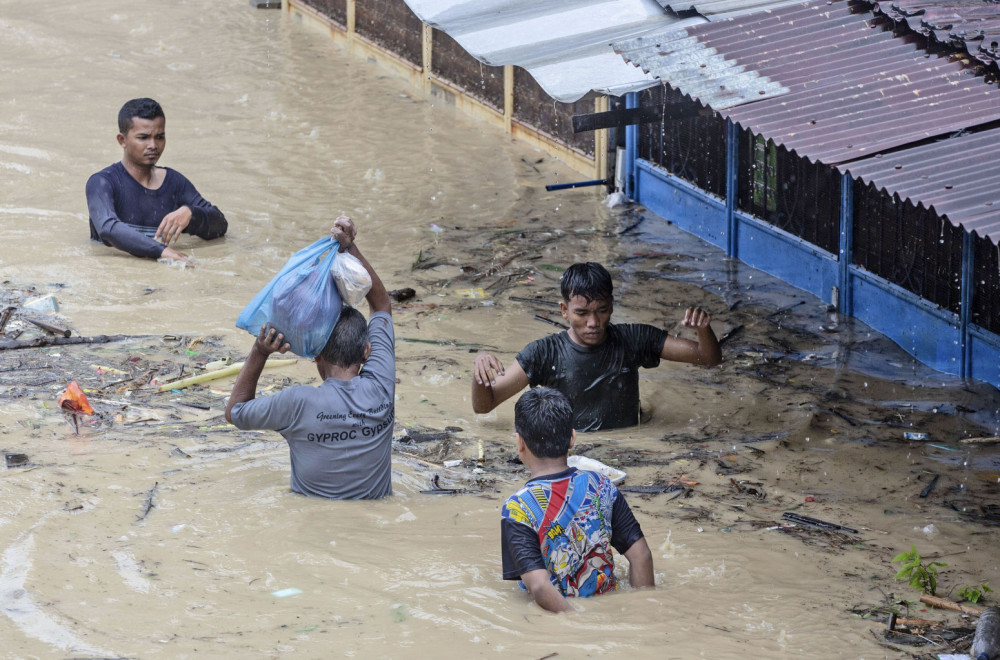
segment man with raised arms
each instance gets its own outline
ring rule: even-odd
[[[506,369],[494,355],[484,352],[476,356],[472,384],[472,402],[475,413],[487,413],[526,387],[547,386],[562,392],[570,401],[573,411],[573,426],[578,432],[621,428],[638,424],[640,415],[638,368],[655,368],[662,359],[710,367],[719,364],[722,358],[718,341],[710,324],[711,316],[699,307],[687,308],[682,325],[695,329],[697,341],[670,336],[666,331],[647,324],[612,324],[613,286],[610,274],[600,263],[575,263],[562,274],[560,310],[570,329],[529,343]]]

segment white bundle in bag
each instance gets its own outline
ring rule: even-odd
[[[342,252],[337,254],[330,271],[333,276],[344,304],[357,307],[369,292],[372,286],[372,281],[367,271],[359,259],[346,252]]]

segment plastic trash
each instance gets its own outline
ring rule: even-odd
[[[458,289],[454,292],[460,297],[472,299],[481,299],[487,297],[484,289],[480,287],[474,288]]]
[[[82,390],[75,381],[69,383],[66,390],[59,396],[57,402],[60,407],[71,412],[92,415],[94,411]]]
[[[239,315],[236,326],[257,337],[262,325],[269,324],[283,334],[293,353],[311,359],[317,356],[323,348],[339,317],[342,306],[341,297],[330,271],[338,255],[339,243],[329,238],[323,238],[295,253],[278,273],[254,298]]]
[[[48,294],[30,299],[22,304],[23,308],[44,312],[59,312],[59,305],[57,299],[51,294]]]
[[[372,286],[371,277],[359,259],[348,253],[339,253],[333,264],[331,270],[343,303],[352,307],[357,307],[365,298]]]
[[[270,594],[273,596],[279,598],[284,598],[297,595],[302,593],[302,590],[297,588],[292,587],[275,591]]]
[[[625,193],[619,191],[608,194],[602,203],[609,208],[615,208],[619,206],[623,206],[628,203],[628,199]]]
[[[616,468],[607,465],[595,459],[583,456],[574,455],[567,458],[567,465],[582,470],[598,472],[603,474],[609,478],[613,483],[617,484],[623,481],[627,476],[625,472]]]
[[[977,624],[970,655],[973,660],[1000,660],[1000,607],[990,607],[983,611]]]

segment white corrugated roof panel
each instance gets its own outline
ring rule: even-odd
[[[648,33],[659,32],[669,27],[680,27],[705,23],[703,18],[679,19],[666,13],[655,0],[406,0],[408,6],[425,23],[445,32],[478,60],[493,66],[514,65],[525,68],[550,96],[562,102],[574,102],[593,90],[607,94],[618,95],[651,87],[660,81],[626,62],[611,47],[612,42],[632,39]]]

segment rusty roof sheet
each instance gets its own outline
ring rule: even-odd
[[[768,137],[803,156],[830,164],[847,162],[887,149],[1000,119],[1000,88],[983,81],[960,63],[922,51],[914,38],[897,37],[876,25],[876,19],[869,13],[856,13],[846,1],[819,0],[733,19],[667,30],[614,44],[626,60],[758,134]]]
[[[1000,86],[989,84],[954,58],[932,55],[919,47],[920,36],[894,37],[885,18],[873,16],[862,3],[843,0],[817,0],[731,19],[667,30],[615,43],[616,52],[648,73],[746,128],[808,159],[850,170],[852,163],[888,151],[898,152],[935,138],[1000,121]],[[977,207],[975,199],[967,212],[951,204],[945,216],[960,225],[982,212],[1000,221],[1000,209]],[[894,179],[886,178],[886,189],[921,204],[926,190],[914,187],[914,198]],[[937,186],[946,171],[923,171]],[[885,158],[869,163],[876,171],[887,162]],[[999,173],[993,179],[993,187],[1000,189]]]
[[[740,18],[674,29],[614,44],[626,60],[758,134],[763,135],[809,159],[835,165],[925,139],[1000,120],[1000,86],[986,83],[962,64],[947,57],[931,55],[919,47],[915,38],[897,37],[880,27],[870,13],[856,13],[846,1],[819,0],[771,10]]]
[[[1000,3],[989,0],[873,0],[876,9],[898,23],[905,23],[913,30],[952,47],[964,50],[973,57],[987,64],[1000,65]]]
[[[1000,235],[1000,161],[995,156],[1000,143],[1000,128],[972,134],[959,135],[921,146],[857,161],[841,168],[857,179],[929,209],[968,230],[995,239]]]

